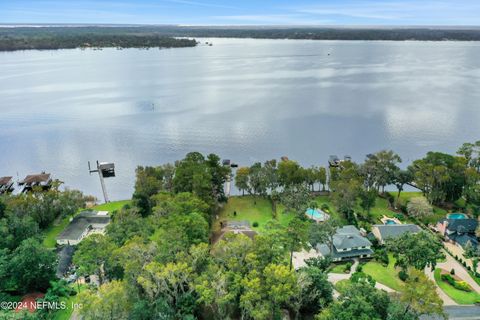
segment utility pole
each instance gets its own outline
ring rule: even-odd
[[[92,170],[89,162],[88,161],[89,171],[90,174],[94,173],[98,173],[99,175],[101,185],[104,198],[105,202],[106,203],[110,202],[108,196],[105,184],[104,178],[115,177],[115,168],[114,163],[105,163],[107,162],[100,163],[97,159],[96,164],[96,169]]]

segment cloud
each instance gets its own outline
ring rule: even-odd
[[[234,23],[263,25],[267,24],[290,25],[314,25],[327,24],[332,22],[332,20],[311,18],[302,14],[274,14],[270,15],[266,14],[260,14],[258,15],[255,14],[251,15],[236,15],[214,16],[210,18],[220,21]]]
[[[480,1],[472,0],[455,1],[451,0],[435,1],[431,0],[421,1],[415,0],[397,1],[378,1],[364,0],[356,1],[348,0],[319,4],[306,5],[289,8],[295,12],[312,16],[333,18],[359,22],[374,22],[400,24],[406,24],[410,23],[419,24],[480,24]]]

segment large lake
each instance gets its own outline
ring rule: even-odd
[[[0,53],[0,175],[22,176],[44,170],[50,172],[70,186],[102,198],[98,176],[89,176],[86,161],[115,161],[117,169],[117,177],[106,182],[112,199],[129,198],[133,190],[135,166],[170,162],[183,157],[188,151],[213,152],[242,165],[286,155],[306,165],[325,165],[330,154],[350,155],[357,161],[363,160],[366,154],[386,148],[396,150],[407,163],[431,150],[453,152],[464,142],[480,139],[480,42],[374,42],[214,39],[203,41],[213,41],[213,46],[202,45],[195,48],[160,50],[71,50]]]

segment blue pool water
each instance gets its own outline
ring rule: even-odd
[[[321,211],[309,208],[306,212],[309,216],[316,219],[325,220],[326,216],[324,215],[326,214]]]
[[[396,224],[396,222],[392,220],[386,220],[386,223],[384,224],[388,225],[392,225]]]
[[[461,213],[452,213],[447,216],[448,219],[466,219],[466,218],[465,214]]]

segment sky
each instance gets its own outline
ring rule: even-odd
[[[88,24],[169,24],[192,25],[375,25],[394,26],[398,25],[463,26],[480,26],[480,0],[316,0],[239,0],[235,1],[217,0],[53,0],[0,0],[0,23],[55,23]]]

